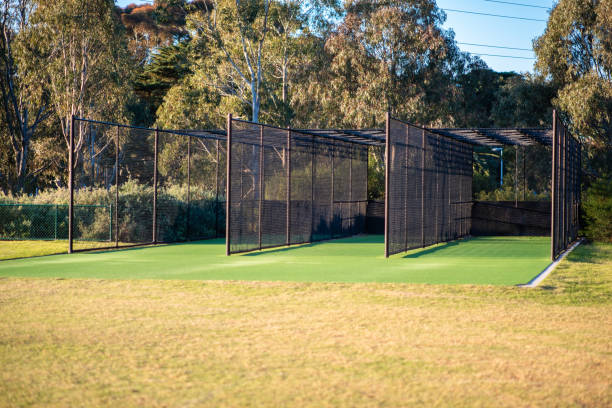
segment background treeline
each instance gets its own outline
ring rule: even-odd
[[[545,33],[533,41],[537,58],[535,75],[491,71],[480,58],[459,51],[452,31],[442,29],[445,16],[433,0],[157,0],[151,5],[133,4],[121,9],[111,0],[2,0],[0,13],[0,97],[0,190],[6,195],[30,194],[66,186],[66,154],[71,116],[177,129],[223,128],[227,112],[254,121],[293,127],[381,127],[385,112],[421,125],[451,127],[550,126],[553,106],[568,114],[564,118],[584,143],[585,219],[597,227],[589,235],[610,239],[612,212],[612,0],[562,0],[553,7]],[[512,189],[499,189],[498,157],[484,150],[476,162],[475,190],[479,197],[509,198]],[[532,197],[546,195],[546,182],[538,181],[547,152],[529,152],[528,172],[535,174],[527,187]],[[382,196],[382,153],[371,151],[370,197]],[[514,149],[504,149],[505,177],[514,176]],[[77,134],[77,150],[86,141]]]

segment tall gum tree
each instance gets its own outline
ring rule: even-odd
[[[266,52],[265,47],[269,29],[269,15],[272,0],[217,0],[205,5],[205,10],[194,14],[191,18],[197,41],[197,36],[205,37],[206,41],[215,46],[216,50],[227,63],[219,66],[217,78],[211,84],[222,94],[236,97],[249,106],[251,111],[251,118],[252,122],[258,122],[262,98]]]
[[[554,104],[568,115],[574,131],[582,136],[590,157],[588,171],[596,177],[605,173],[612,174],[612,10],[612,0],[560,0],[552,10],[544,34],[534,41],[534,48],[537,57],[536,68],[551,79],[559,90]]]
[[[130,94],[128,53],[123,28],[115,11],[114,0],[68,0],[54,1],[38,0],[37,8],[32,15],[31,46],[35,51],[31,70],[47,82],[51,103],[59,121],[65,142],[68,148],[72,115],[100,119],[125,121],[124,108],[126,99]],[[75,144],[76,162],[78,162],[78,154],[84,142],[84,124],[80,122],[75,133]]]
[[[0,81],[0,94],[9,142],[12,152],[12,170],[6,169],[3,177],[6,181],[4,187],[14,192],[21,192],[28,178],[36,175],[46,168],[45,164],[38,168],[29,169],[31,150],[31,144],[39,126],[51,113],[44,90],[38,81],[31,82],[24,63],[27,57],[22,39],[24,33],[28,27],[31,13],[34,6],[31,0],[7,0],[2,3],[0,11],[0,52],[2,77]]]

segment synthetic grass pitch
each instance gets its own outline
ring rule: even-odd
[[[112,251],[58,255],[28,259],[0,261],[0,276],[13,277],[91,278],[108,279],[181,279],[314,282],[393,282],[447,284],[478,284],[511,285],[527,283],[549,264],[550,239],[545,237],[481,237],[455,241],[394,256],[388,259],[383,258],[383,236],[359,236],[350,238],[230,256],[225,256],[224,240],[214,240]]]

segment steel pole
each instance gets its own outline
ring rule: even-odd
[[[231,187],[230,183],[231,177],[232,150],[231,147],[232,125],[232,115],[230,112],[227,117],[226,132],[227,132],[226,141],[226,256],[230,255],[230,248],[231,240],[230,242],[231,212]]]
[[[389,245],[390,223],[389,217],[390,195],[390,167],[391,163],[390,156],[390,121],[391,119],[389,110],[386,112],[385,135],[386,133],[385,141],[386,139],[385,148],[385,227],[384,229],[385,257],[389,258]]]
[[[158,182],[158,147],[159,131],[160,130],[156,129],[154,139],[154,167],[153,182],[154,186],[153,197],[152,223],[152,241],[154,244],[157,243],[157,204]]]
[[[68,233],[68,240],[69,242],[68,253],[72,253],[73,251],[74,208],[74,144],[75,122],[75,116],[71,115],[71,120],[69,136],[69,204],[69,212],[68,216],[69,220]]]

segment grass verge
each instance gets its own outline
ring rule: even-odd
[[[8,240],[0,240],[0,260],[5,260],[9,259],[33,257],[56,254],[65,254],[68,250],[68,242],[64,240],[54,240],[50,241],[42,240],[16,240],[12,241]]]
[[[531,407],[570,406],[599,407],[612,405],[612,245],[583,245],[569,255],[540,287],[532,289],[494,286],[357,283],[236,282],[0,278],[0,406],[269,406],[462,406]]]

